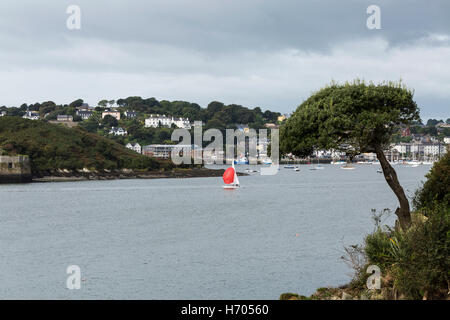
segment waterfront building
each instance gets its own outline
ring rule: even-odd
[[[0,182],[8,183],[23,182],[30,182],[32,177],[31,172],[30,162],[28,156],[0,156]]]
[[[425,156],[434,156],[443,155],[446,151],[446,146],[443,144],[426,144],[422,147],[424,148],[424,152],[423,152]]]
[[[1,111],[0,113],[0,117],[6,116],[7,112],[6,114],[6,111]]]
[[[202,151],[200,147],[196,145],[175,145],[155,144],[152,145],[147,145],[142,148],[142,153],[145,155],[150,157],[163,158],[167,159],[171,157],[172,150],[179,151],[181,156],[184,151],[189,152],[192,158],[194,156],[194,152]]]

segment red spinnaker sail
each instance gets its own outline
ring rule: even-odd
[[[226,170],[223,175],[223,179],[226,184],[230,184],[233,183],[234,179],[235,172],[234,168],[231,167],[227,169]]]

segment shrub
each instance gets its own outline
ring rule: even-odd
[[[409,298],[416,299],[425,296],[439,298],[445,297],[450,279],[450,261],[449,257],[450,247],[450,208],[441,204],[428,212],[429,215],[427,221],[417,221],[403,236],[403,238],[399,245],[401,249],[399,256],[395,258],[395,263],[392,269],[395,287]]]
[[[395,243],[393,232],[391,231],[384,231],[379,227],[375,232],[366,236],[365,240],[365,244],[364,251],[370,264],[375,264],[379,266],[382,270],[386,269],[388,266],[395,262],[395,257],[392,248],[393,240]]]
[[[426,216],[427,214],[427,210],[432,209],[437,204],[442,204],[447,207],[450,206],[450,152],[447,152],[441,159],[440,161],[436,162],[431,170],[427,175],[427,179],[422,188],[417,191],[413,200],[413,204],[417,210],[423,209],[422,210]]]

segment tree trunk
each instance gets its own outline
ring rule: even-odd
[[[381,147],[376,149],[376,153],[377,157],[380,162],[383,172],[385,179],[390,187],[397,197],[400,205],[400,207],[396,209],[395,213],[398,217],[399,224],[402,230],[406,230],[411,224],[411,218],[409,202],[402,187],[399,182],[395,171],[386,158],[384,153]]]

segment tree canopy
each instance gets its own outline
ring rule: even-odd
[[[333,83],[315,93],[299,106],[281,129],[280,142],[280,149],[282,153],[292,153],[299,156],[306,156],[318,149],[333,149],[347,152],[350,157],[362,153],[371,152],[376,153],[381,165],[386,180],[400,202],[400,208],[396,210],[402,228],[409,227],[411,220],[409,202],[399,182],[395,171],[386,159],[383,151],[388,145],[392,136],[398,129],[398,125],[408,125],[413,121],[419,120],[419,110],[413,98],[413,91],[405,87],[401,82],[397,83],[392,82],[376,85],[372,83],[367,84],[363,81],[357,80],[351,83],[339,84]]]
[[[303,156],[310,155],[314,149],[334,149],[344,151],[350,154],[357,154],[365,152],[373,152],[388,145],[392,134],[396,132],[400,124],[408,124],[412,121],[420,119],[419,110],[413,99],[413,92],[405,87],[400,83],[366,84],[361,80],[341,85],[334,83],[318,91],[301,104],[281,129],[281,150],[286,153],[291,152],[296,155]]]

